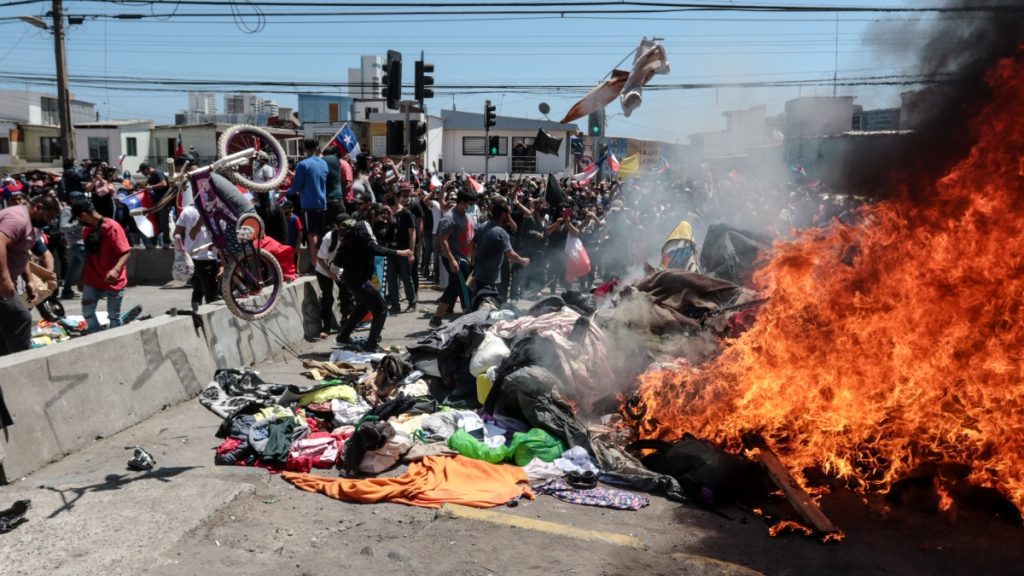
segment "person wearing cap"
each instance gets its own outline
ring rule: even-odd
[[[30,258],[30,250],[36,243],[39,234],[38,230],[59,216],[60,202],[52,195],[36,196],[27,206],[19,205],[0,210],[0,357],[30,348],[31,338],[32,315],[17,294],[15,281],[25,274]],[[29,286],[29,296],[33,294]]]
[[[121,306],[127,281],[126,264],[130,254],[130,245],[123,229],[113,220],[99,214],[91,202],[85,199],[78,199],[72,206],[72,215],[84,224],[82,232],[86,255],[82,277],[79,282],[82,293],[82,313],[87,323],[89,333],[101,329],[96,313],[98,303],[101,298],[106,298],[109,323],[110,328],[121,326]]]
[[[165,173],[144,162],[139,167],[139,173],[147,177],[147,182],[145,189],[150,195],[154,205],[158,205],[169,188],[169,182]],[[168,204],[156,212],[157,228],[157,235],[156,240],[157,244],[166,249],[171,248],[170,233],[170,205]]]

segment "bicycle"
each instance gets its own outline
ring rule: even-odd
[[[264,129],[248,125],[236,125],[225,131],[218,141],[218,159],[209,165],[189,170],[190,163],[173,179],[172,187],[156,206],[131,211],[132,215],[145,215],[156,212],[180,196],[186,185],[191,187],[193,203],[209,233],[223,268],[220,283],[220,291],[226,305],[235,316],[248,321],[256,320],[269,314],[275,309],[284,284],[282,271],[278,262],[269,252],[258,247],[258,241],[265,236],[263,223],[250,202],[233,184],[237,184],[255,192],[269,192],[279,186],[287,174],[287,159],[283,146]],[[261,182],[254,181],[250,174],[256,153],[266,152],[274,177]],[[230,183],[217,186],[216,177],[224,178]]]

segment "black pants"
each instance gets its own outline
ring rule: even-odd
[[[427,231],[419,242],[421,249],[421,253],[417,259],[419,266],[419,275],[430,280],[431,277],[433,257],[433,240],[434,242],[433,234]]]
[[[18,296],[15,295],[7,301],[0,299],[0,357],[29,349],[31,342],[32,315]]]
[[[472,302],[466,301],[468,289],[465,287],[464,283],[468,278],[472,271],[471,266],[467,260],[457,258],[462,277],[461,281],[458,274],[449,271],[448,283],[439,301],[439,302],[447,305],[449,314],[453,309],[457,298],[462,302],[462,308],[464,312],[468,311]],[[447,261],[440,264],[447,266]]]
[[[372,346],[379,343],[386,318],[385,303],[379,291],[368,281],[361,284],[345,281],[344,285],[352,295],[356,303],[355,309],[348,317],[338,336],[339,340],[345,340],[350,338],[357,325],[368,312],[372,313],[373,317],[367,340],[367,345]]]
[[[156,234],[156,243],[164,247],[171,247],[172,245],[170,238],[169,222],[170,218],[171,206],[167,205],[156,212],[157,225]]]
[[[388,256],[387,279],[387,286],[388,302],[393,309],[399,307],[399,298],[398,287],[400,279],[405,290],[405,295],[409,306],[414,306],[417,302],[417,292],[412,274],[414,266],[414,262],[411,263],[406,257],[394,256]]]
[[[207,305],[220,299],[218,288],[217,276],[219,271],[219,261],[215,260],[193,260],[195,268],[192,279],[192,291],[191,302],[195,307],[202,303],[204,299]]]
[[[338,323],[333,311],[334,299],[334,290],[336,285],[342,293],[345,290],[341,282],[337,282],[320,272],[316,272],[316,276],[320,291],[320,310],[321,332],[329,332],[336,329]],[[344,299],[339,298],[339,303]]]

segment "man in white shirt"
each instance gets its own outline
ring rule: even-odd
[[[341,235],[337,229],[342,222],[350,217],[342,213],[336,217],[329,230],[321,239],[315,264],[315,273],[321,293],[321,333],[322,337],[338,329],[339,324],[332,310],[334,302],[334,291],[336,286],[339,292],[339,307],[343,323],[353,308],[351,297],[347,289],[341,281],[341,269],[334,264],[337,253],[340,248]]]
[[[204,225],[198,211],[192,204],[183,208],[174,228],[175,249],[184,253],[187,259],[193,263],[192,291],[191,304],[194,312],[204,300],[208,304],[219,299],[217,276],[220,271],[220,263],[212,244],[212,237]]]

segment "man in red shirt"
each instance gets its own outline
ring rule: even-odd
[[[101,329],[96,314],[97,303],[102,298],[106,298],[110,328],[121,326],[121,317],[120,310],[127,281],[126,264],[130,254],[130,245],[122,227],[111,219],[105,218],[97,212],[89,200],[76,200],[72,207],[72,216],[77,218],[82,222],[86,256],[80,287],[82,291],[82,311],[90,333]]]

